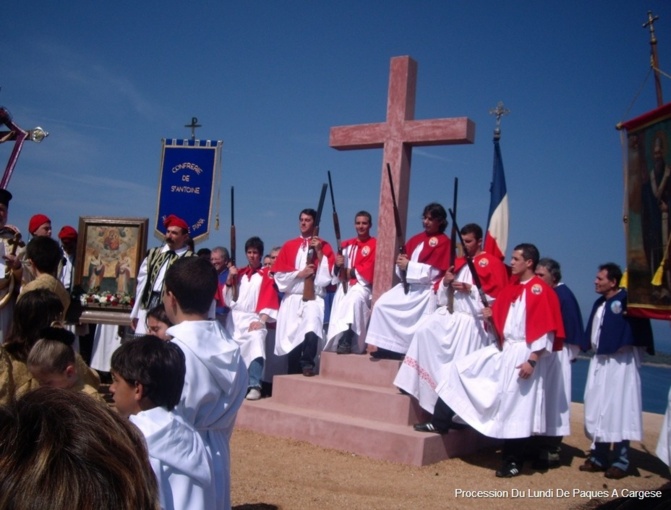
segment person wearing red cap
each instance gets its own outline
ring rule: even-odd
[[[59,279],[68,291],[72,291],[72,287],[74,272],[74,267],[78,234],[74,228],[66,225],[67,226],[62,227],[58,234],[64,257],[64,262],[60,268]]]
[[[131,313],[132,325],[136,334],[146,334],[146,317],[147,311],[160,304],[163,287],[165,273],[168,267],[178,258],[195,255],[188,247],[189,231],[187,223],[175,215],[171,214],[164,219],[164,227],[166,228],[165,243],[162,247],[149,250],[146,257],[141,264],[137,280],[135,304]]]
[[[51,237],[52,233],[52,227],[50,218],[45,215],[40,213],[32,216],[29,222],[29,232],[31,236],[36,237],[42,236]]]
[[[9,203],[13,195],[5,189],[0,189],[0,344],[4,342],[10,331],[16,295],[13,291],[21,284],[24,272],[22,263],[25,258],[25,247],[14,243],[14,239],[20,239],[20,231],[15,227],[7,224]]]

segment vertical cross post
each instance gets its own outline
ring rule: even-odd
[[[338,150],[383,148],[383,155],[377,231],[377,257],[374,277],[373,300],[393,285],[395,259],[398,250],[389,184],[386,175],[386,164],[390,163],[403,228],[406,229],[412,149],[416,146],[428,146],[473,143],[475,135],[475,123],[466,117],[423,120],[414,120],[417,71],[417,63],[407,55],[391,59],[386,122],[335,127],[331,128],[329,145]]]

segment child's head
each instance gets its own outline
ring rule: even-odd
[[[33,377],[40,385],[64,389],[73,388],[79,381],[75,363],[75,353],[72,347],[75,339],[74,334],[61,328],[48,327],[42,330],[40,334],[40,338],[31,349],[27,359],[27,366]]]
[[[155,336],[148,335],[124,342],[112,355],[111,368],[113,382],[110,388],[118,411],[125,417],[155,407],[163,407],[170,411],[175,408],[180,399],[184,383],[186,369],[184,355],[178,346],[171,342],[166,342]]]
[[[206,316],[214,299],[218,286],[218,280],[216,271],[211,263],[200,257],[182,257],[175,261],[166,272],[164,283],[165,291],[164,302],[168,316],[173,323],[178,323],[177,316],[177,307],[183,314]]]
[[[163,304],[159,304],[147,312],[146,326],[149,333],[167,341],[171,339],[170,335],[167,334],[167,329],[173,325],[168,317]]]
[[[63,304],[55,293],[46,289],[35,289],[20,296],[14,308],[13,319],[9,338],[5,347],[10,354],[17,359],[25,362],[30,351],[36,341],[40,339],[40,332],[45,328],[51,326],[52,322],[63,320]]]

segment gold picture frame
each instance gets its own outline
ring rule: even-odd
[[[79,218],[79,227],[74,279],[73,302],[78,302],[82,308],[79,323],[92,323],[130,325],[130,313],[134,303],[138,272],[147,248],[148,218],[104,217],[85,216]]]

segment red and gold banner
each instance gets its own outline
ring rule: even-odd
[[[658,319],[671,320],[671,211],[671,103],[622,124],[626,132],[627,156],[625,168],[625,212],[627,219],[627,239],[628,309],[631,315]]]

